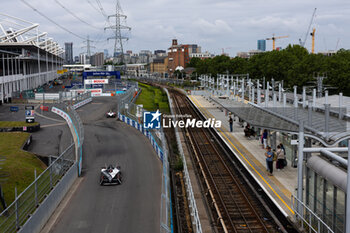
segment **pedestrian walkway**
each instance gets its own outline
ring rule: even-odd
[[[284,169],[278,171],[276,168],[276,164],[274,161],[274,169],[273,176],[268,176],[268,172],[266,170],[265,151],[262,147],[260,140],[254,139],[249,139],[244,136],[244,128],[236,122],[233,123],[233,133],[229,132],[229,126],[228,117],[224,111],[219,106],[200,95],[190,95],[189,98],[203,114],[207,118],[214,118],[222,121],[222,127],[217,130],[218,134],[235,153],[237,157],[247,169],[271,199],[281,210],[285,216],[292,216],[294,213],[291,207],[291,194],[295,194],[295,190],[297,182],[297,169],[290,166],[290,161]]]

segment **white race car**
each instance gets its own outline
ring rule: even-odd
[[[111,110],[110,111],[106,113],[106,117],[109,118],[115,118],[116,117],[116,113]]]
[[[122,177],[120,169],[120,167],[115,167],[111,165],[107,166],[109,167],[102,167],[100,177],[100,185],[109,184],[121,184],[122,182]]]

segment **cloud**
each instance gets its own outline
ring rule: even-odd
[[[262,38],[271,37],[273,33],[277,35],[290,35],[289,39],[283,39],[276,41],[277,46],[286,46],[290,43],[298,43],[298,39],[305,36],[313,9],[317,7],[315,23],[316,29],[316,49],[323,50],[328,42],[330,47],[334,47],[339,37],[342,47],[349,48],[350,44],[349,38],[350,34],[347,23],[350,19],[350,8],[347,0],[330,1],[326,0],[296,0],[292,1],[280,0],[180,0],[175,1],[167,0],[149,0],[145,1],[137,0],[130,1],[120,0],[124,13],[128,15],[127,24],[132,27],[130,40],[125,43],[125,49],[131,49],[136,52],[142,49],[167,49],[171,43],[171,39],[175,37],[179,39],[179,43],[198,43],[204,50],[219,53],[221,48],[232,47],[228,52],[233,56],[239,51],[247,51],[256,48],[256,41]],[[39,10],[64,27],[84,37],[89,35],[91,39],[102,41],[94,44],[96,52],[107,47],[112,53],[114,41],[107,42],[107,38],[113,36],[113,31],[108,30],[104,31],[105,19],[94,0],[57,0],[83,20],[101,29],[99,31],[81,22],[61,7],[53,0],[25,0]],[[75,55],[84,50],[81,47],[82,40],[62,30],[29,8],[19,0],[1,2],[1,12],[40,24],[40,31],[46,31],[63,46],[64,42],[71,40],[74,44]],[[115,14],[115,0],[100,0],[106,14]],[[309,38],[307,44],[308,48],[311,40]],[[266,45],[271,49],[271,42]]]
[[[224,21],[220,19],[217,19],[212,22],[212,23],[202,18],[198,19],[199,20],[194,21],[192,26],[197,29],[198,29],[200,34],[209,35],[214,35],[230,33],[232,32],[232,28]]]

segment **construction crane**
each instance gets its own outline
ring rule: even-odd
[[[335,49],[335,51],[337,51],[340,39],[341,38],[338,38]]]
[[[273,42],[273,49],[274,51],[276,47],[275,46],[275,41],[276,39],[287,38],[289,37],[289,35],[287,36],[283,36],[275,37],[275,34],[272,34],[274,35],[270,38],[266,38],[266,40],[272,40]]]
[[[310,31],[313,21],[314,20],[317,8],[315,8],[312,15],[310,22],[303,41],[300,39],[299,38],[299,42],[302,47],[304,47]]]
[[[315,46],[315,33],[316,29],[314,27],[312,31],[310,34],[312,37],[312,51],[311,49],[312,54],[314,54]]]

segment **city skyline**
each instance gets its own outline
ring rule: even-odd
[[[188,2],[178,0],[177,5],[170,5],[170,0],[163,1],[154,0],[146,2],[136,1],[129,2],[120,1],[124,12],[127,16],[127,25],[132,27],[130,39],[125,45],[125,50],[133,50],[131,51],[166,49],[171,46],[171,40],[175,38],[185,44],[198,44],[206,51],[220,55],[223,47],[230,56],[235,56],[237,52],[246,51],[256,49],[257,40],[270,37],[274,34],[278,36],[289,35],[289,38],[276,40],[276,46],[284,48],[289,44],[299,44],[298,38],[304,38],[314,8],[317,7],[316,17],[314,23],[316,30],[316,52],[335,49],[338,43],[338,48],[350,48],[350,42],[345,40],[350,36],[345,23],[350,19],[350,8],[346,1],[329,2],[325,1],[310,1],[306,2],[298,1],[291,3],[276,1],[232,1],[223,0],[212,2],[195,0]],[[36,9],[48,16],[58,24],[83,37],[88,36],[99,43],[92,43],[96,48],[91,52],[99,52],[105,49],[112,51],[114,42],[105,40],[111,36],[111,32],[104,32],[104,28],[107,24],[96,3],[88,0],[82,2],[63,0],[56,1],[24,0]],[[12,16],[19,17],[34,23],[40,23],[40,31],[46,31],[63,46],[64,42],[71,41],[74,45],[74,57],[84,51],[82,39],[66,32],[35,12],[20,0],[3,3],[3,12]],[[100,1],[106,14],[113,14],[115,1],[111,0]],[[309,51],[311,47],[311,38],[309,35],[305,46]],[[267,51],[272,49],[272,41],[267,41],[266,46]],[[59,5],[58,2],[74,13],[75,17]],[[85,23],[77,19],[82,19]]]

